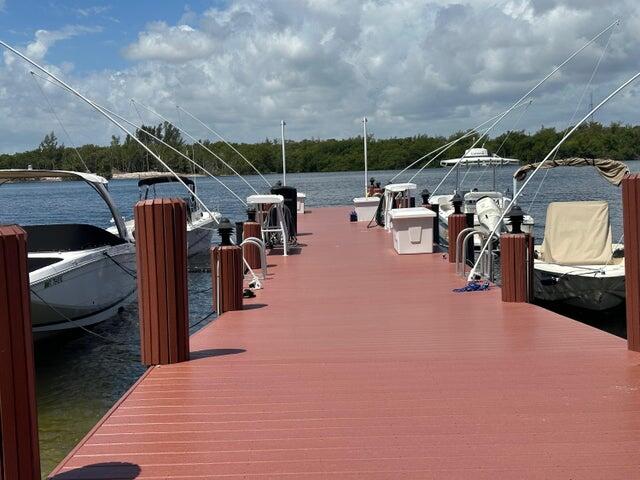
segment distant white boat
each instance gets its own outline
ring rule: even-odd
[[[472,148],[466,150],[464,155],[460,158],[444,160],[440,162],[441,166],[449,167],[454,166],[459,163],[463,166],[494,166],[519,165],[520,161],[516,159],[506,158],[501,157],[495,154],[491,154],[486,148]]]
[[[181,176],[180,180],[189,187],[191,195],[183,198],[187,206],[187,235],[188,257],[191,259],[197,257],[201,257],[208,252],[211,245],[211,241],[213,230],[217,225],[221,217],[220,213],[215,213],[211,214],[202,210],[195,198],[196,187],[194,181],[187,177]],[[154,176],[141,179],[138,183],[140,191],[140,200],[144,200],[157,197],[155,187],[161,184],[179,182],[175,175],[167,174],[159,174]],[[135,221],[132,219],[125,222],[128,237],[131,241],[135,241]],[[112,227],[108,230],[115,232],[115,227]]]

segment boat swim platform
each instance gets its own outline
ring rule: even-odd
[[[479,292],[453,293],[463,282],[442,254],[397,256],[389,232],[348,221],[349,208],[318,208],[299,218],[299,242],[305,244],[300,255],[269,256],[270,278],[243,311],[229,312],[191,337],[191,361],[150,368],[48,478],[55,479],[285,479],[513,479],[581,479],[640,478],[640,354],[628,351],[624,340],[530,304],[502,303],[499,288]]]

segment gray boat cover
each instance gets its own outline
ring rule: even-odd
[[[609,218],[609,209],[607,201],[578,201],[574,202],[553,202],[548,205],[543,244],[543,261],[560,265],[603,265],[609,263],[612,257],[612,242]]]
[[[601,176],[613,185],[619,186],[625,174],[629,173],[629,169],[625,163],[609,159],[592,159],[572,157],[572,158],[553,160],[549,160],[543,164],[540,168],[547,169],[563,166],[591,166],[595,168]],[[538,167],[541,162],[526,165],[518,169],[514,174],[514,178],[522,182],[526,177],[528,172]]]

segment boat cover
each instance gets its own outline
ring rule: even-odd
[[[547,169],[563,166],[574,166],[578,167],[585,166],[590,166],[595,167],[599,174],[606,180],[614,185],[619,186],[625,174],[629,173],[629,169],[625,163],[609,159],[592,159],[572,157],[564,159],[550,160],[544,163],[540,168]],[[526,165],[518,169],[514,174],[514,178],[519,181],[523,181],[526,177],[529,171],[536,169],[543,162],[539,162]]]
[[[553,202],[548,205],[542,250],[544,262],[562,265],[604,265],[611,261],[612,255],[612,242],[609,218],[609,209],[607,201],[578,201],[574,202]]]

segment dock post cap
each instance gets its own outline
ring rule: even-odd
[[[458,192],[456,192],[452,198],[452,203],[454,207],[454,213],[458,213],[457,214],[461,213],[461,209],[463,201],[462,197],[460,196]]]
[[[228,218],[225,217],[220,220],[218,227],[218,232],[221,238],[221,242],[220,245],[225,246],[232,245],[231,240],[231,235],[234,230],[234,226]]]
[[[253,222],[257,221],[256,220],[256,215],[257,213],[255,207],[251,206],[246,210],[248,221]]]
[[[511,221],[512,229],[511,233],[518,234],[523,233],[521,227],[524,217],[524,212],[521,207],[517,203],[510,208],[509,213],[509,217]]]
[[[423,203],[424,204],[428,204],[429,202],[429,198],[431,195],[431,194],[427,188],[425,188],[421,191],[420,196],[422,197]]]

